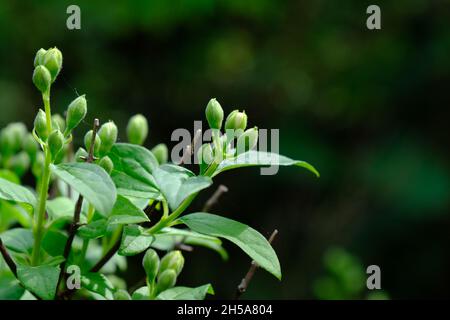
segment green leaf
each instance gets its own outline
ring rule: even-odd
[[[125,226],[123,231],[121,245],[119,250],[119,254],[125,256],[132,256],[144,251],[150,246],[154,238],[155,237],[145,234],[145,233],[143,228],[139,226],[135,225],[128,225],[130,226]]]
[[[145,286],[141,287],[132,293],[132,300],[150,300],[149,295],[149,290],[147,286]]]
[[[89,273],[82,276],[81,283],[82,281],[82,287],[92,292],[96,293],[109,300],[113,300],[114,299],[113,295],[114,287],[113,285],[105,275],[98,273]]]
[[[135,205],[128,199],[120,195],[117,198],[117,199],[111,214],[108,221],[109,224],[135,224],[150,221],[144,211],[140,209]]]
[[[261,152],[252,150],[247,152],[243,153],[236,157],[231,159],[226,159],[220,163],[213,175],[213,177],[225,171],[242,167],[259,166],[297,166],[302,167],[312,172],[318,177],[320,176],[319,172],[311,165],[307,162],[303,161],[294,160],[284,156],[273,153],[267,152]]]
[[[184,243],[190,245],[200,246],[208,248],[217,252],[221,256],[223,260],[228,260],[228,254],[222,246],[222,242],[219,238],[206,235],[191,231],[186,229],[169,228],[165,228],[160,231],[162,232],[155,235],[155,240],[152,242],[151,247],[160,250],[164,251],[173,250],[176,244],[180,243]]]
[[[174,287],[163,292],[159,294],[156,298],[158,300],[204,300],[207,293],[208,294],[214,294],[213,288],[210,283],[202,286],[194,288],[184,287]]]
[[[81,226],[78,230],[77,235],[85,239],[96,239],[102,237],[107,233],[107,229],[108,225],[106,219],[100,219],[95,221],[94,221],[86,225]]]
[[[47,230],[42,240],[42,248],[50,255],[54,257],[63,255],[65,245],[68,237],[62,232],[58,230]]]
[[[281,270],[277,255],[265,237],[255,230],[246,225],[236,221],[216,215],[201,212],[187,215],[179,219],[191,229],[197,232],[218,237],[224,238],[234,243],[238,246],[254,260],[258,265],[272,274],[279,279],[281,279]]]
[[[180,205],[182,201],[192,194],[193,194],[210,186],[212,182],[211,178],[203,176],[195,176],[195,174],[188,170],[182,167],[170,164],[166,164],[154,169],[153,174],[158,186],[166,200],[167,200],[171,209],[174,210]]]
[[[0,177],[0,199],[22,203],[27,203],[35,207],[37,202],[36,196],[28,189],[22,186],[4,179]]]
[[[45,265],[33,267],[23,265],[19,265],[17,268],[18,277],[20,281],[24,286],[28,290],[34,293],[44,300],[50,300],[54,298],[55,293],[60,270],[59,266],[53,266]]]
[[[0,271],[0,300],[18,300],[23,294],[25,290],[21,287],[19,282],[11,272],[7,271]]]
[[[147,149],[141,146],[123,143],[119,143],[114,145],[109,155],[114,164],[114,169],[111,176],[118,189],[118,193],[125,196],[131,196],[139,198],[154,199],[161,200],[161,196],[154,179],[152,175],[153,170],[158,166],[158,162],[152,153]]]
[[[116,189],[114,183],[104,169],[97,165],[88,163],[65,163],[56,166],[52,165],[52,171],[61,179],[82,195],[87,201],[93,205],[100,214],[107,216],[111,211],[116,200]]]
[[[9,250],[20,253],[31,253],[33,247],[34,241],[32,230],[28,229],[18,228],[14,228],[16,229],[11,229],[1,234],[1,238],[4,244]]]
[[[23,208],[21,204],[14,204],[9,202],[5,200],[0,200],[0,233],[6,230],[17,222],[23,227],[27,228],[31,227],[32,223],[32,219],[30,214]],[[25,206],[29,206],[26,203]]]

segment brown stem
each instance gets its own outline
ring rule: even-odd
[[[195,134],[193,139],[190,145],[186,146],[185,150],[184,150],[182,158],[179,164],[180,165],[182,165],[187,162],[188,159],[193,155],[196,150],[196,147],[201,137],[201,133],[202,133],[201,129],[198,129]]]
[[[228,192],[228,188],[224,185],[221,184],[214,193],[207,201],[204,206],[202,211],[205,212],[209,211],[209,209],[217,203],[220,198],[222,194]]]
[[[237,300],[241,297],[243,293],[245,293],[256,271],[259,267],[259,265],[254,261],[252,261],[249,269],[246,275],[238,286],[236,291],[235,298]],[[278,230],[275,229],[271,235],[268,241],[271,245],[274,240],[277,234],[278,234]]]

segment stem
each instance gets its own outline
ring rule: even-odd
[[[0,251],[2,255],[4,260],[16,278],[17,278],[17,267],[15,263],[9,254],[6,248],[3,243],[1,237],[0,239]]]
[[[114,245],[105,255],[90,271],[91,272],[97,272],[113,257],[118,250],[120,246],[120,241],[117,241]]]

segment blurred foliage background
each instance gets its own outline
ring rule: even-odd
[[[142,113],[148,117],[151,129],[148,147],[164,142],[171,146],[170,135],[175,128],[193,129],[193,120],[203,120],[204,109],[210,97],[216,97],[228,113],[235,108],[246,109],[250,125],[280,129],[280,152],[293,158],[305,160],[315,165],[323,176],[318,180],[304,170],[282,168],[277,176],[261,176],[256,168],[224,174],[214,182],[226,184],[230,190],[212,211],[248,223],[268,236],[275,227],[281,232],[274,245],[280,257],[285,279],[280,283],[264,272],[257,273],[245,297],[285,299],[367,297],[365,268],[370,264],[380,265],[382,273],[382,287],[391,298],[418,298],[449,297],[450,269],[449,135],[450,31],[450,3],[445,0],[376,1],[382,12],[382,31],[369,31],[366,27],[366,7],[374,1],[187,0],[83,1],[25,1],[1,0],[0,8],[0,128],[12,121],[22,120],[31,128],[40,98],[31,81],[34,55],[37,49],[57,46],[64,54],[64,70],[55,85],[52,101],[53,109],[61,112],[76,95],[87,93],[89,114],[81,130],[86,131],[95,115],[103,121],[114,120],[123,130],[131,114]],[[201,248],[189,254],[180,282],[192,287],[209,281],[215,286],[217,298],[230,298],[251,263],[244,254],[228,243],[231,259],[224,263],[218,255]],[[360,264],[352,275],[364,283],[359,296],[347,296],[325,281],[329,264],[334,259]],[[66,7],[77,3],[81,9],[81,30],[68,31]],[[129,280],[133,282],[142,276],[139,256],[130,267]],[[214,192],[212,188],[193,204],[192,210],[200,210],[203,202]]]

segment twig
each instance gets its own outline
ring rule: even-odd
[[[225,185],[221,184],[210,198],[208,199],[203,208],[202,211],[205,212],[209,211],[209,209],[217,203],[222,194],[228,192],[228,188]]]
[[[182,158],[179,164],[180,165],[182,165],[187,162],[187,161],[194,153],[196,149],[197,144],[199,141],[201,137],[201,133],[202,133],[201,129],[198,129],[195,134],[193,139],[190,145],[186,146],[185,150],[184,150]]]
[[[259,267],[259,265],[254,261],[252,261],[249,269],[246,275],[238,286],[236,291],[235,298],[237,300],[241,297],[243,293],[245,293],[256,271]],[[275,229],[271,235],[268,241],[271,245],[278,233],[278,230]]]
[[[57,284],[57,288],[59,288],[61,282],[65,275],[65,270],[66,266],[70,253],[75,236],[77,231],[80,226],[79,221],[80,223],[80,218],[83,202],[83,197],[80,193],[75,207],[73,220],[70,226],[69,232],[69,236],[66,243],[64,250],[63,257],[64,255],[64,260],[60,266],[61,269]],[[92,163],[94,159],[94,148],[96,136],[98,130],[100,125],[98,119],[95,119],[94,121],[92,138],[88,156],[86,160],[87,163]]]
[[[92,267],[90,271],[93,272],[97,272],[113,257],[120,247],[120,238],[118,239],[114,245],[105,255],[94,267]]]

